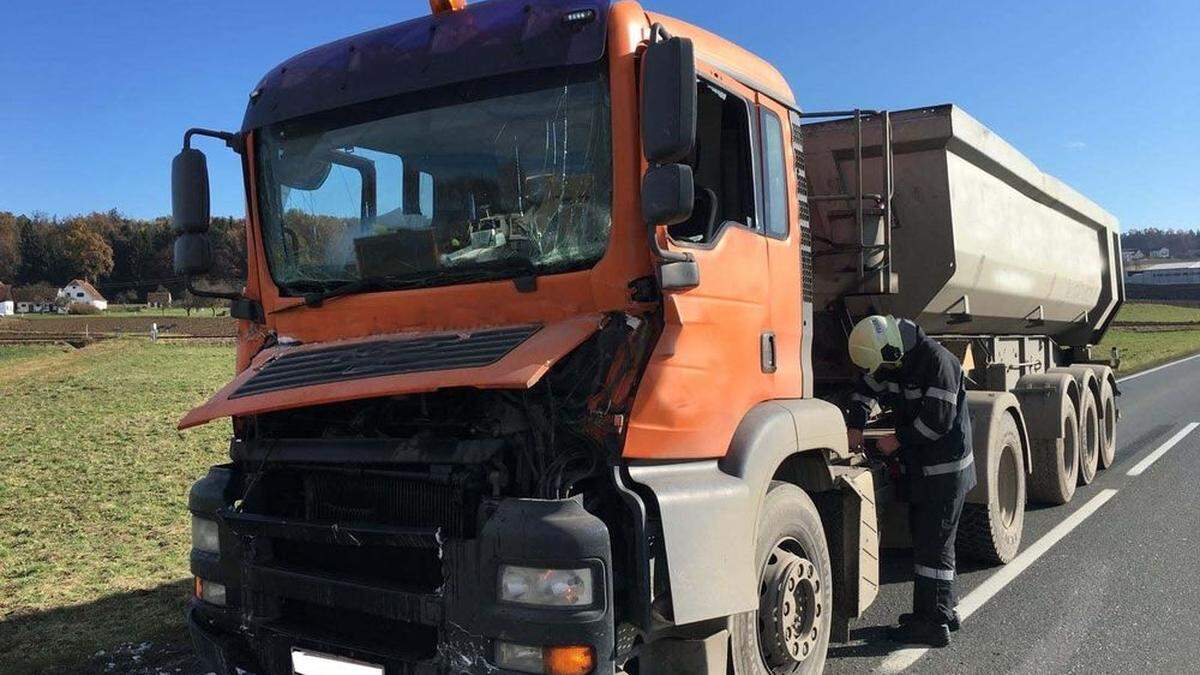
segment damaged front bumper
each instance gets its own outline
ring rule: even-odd
[[[329,524],[233,510],[217,481],[209,481],[207,497],[193,493],[192,513],[216,518],[221,525],[220,554],[192,553],[192,570],[199,578],[227,585],[227,606],[220,607],[193,597],[186,613],[197,655],[216,673],[292,673],[292,649],[299,648],[379,665],[388,673],[505,673],[496,663],[496,642],[535,646],[585,645],[594,649],[597,673],[614,673],[614,617],[610,536],[604,523],[584,509],[580,500],[503,499],[478,506],[476,531],[443,536],[441,528],[397,527],[349,523]],[[570,607],[533,606],[503,602],[499,597],[498,575],[502,565],[563,569],[586,567],[593,571],[594,584],[590,605]]]

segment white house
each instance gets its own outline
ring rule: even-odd
[[[13,315],[15,312],[15,305],[11,286],[0,283],[0,317]]]
[[[1150,257],[1154,258],[1165,259],[1169,259],[1171,256],[1171,252],[1169,248],[1164,247],[1150,252]]]
[[[66,297],[70,303],[81,303],[91,305],[102,311],[107,309],[108,302],[91,284],[84,280],[75,279],[59,291],[59,297]]]

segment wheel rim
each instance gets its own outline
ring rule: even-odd
[[[1095,407],[1091,406],[1087,410],[1082,432],[1081,439],[1083,444],[1086,462],[1088,467],[1091,468],[1098,457],[1097,430],[1097,420]]]
[[[1019,467],[1016,456],[1016,449],[1011,445],[1005,445],[1001,453],[1000,460],[998,482],[999,491],[998,491],[1001,520],[1006,527],[1012,526],[1019,508],[1018,479]]]
[[[1115,437],[1115,426],[1116,422],[1115,405],[1113,398],[1107,397],[1104,403],[1104,438],[1106,445],[1111,445]]]
[[[1068,477],[1072,476],[1074,467],[1078,466],[1079,460],[1078,442],[1077,435],[1078,431],[1071,418],[1068,418],[1064,426],[1064,448],[1062,460],[1064,473]]]
[[[760,579],[760,601],[758,615],[759,644],[765,664],[772,673],[789,673],[811,656],[820,637],[820,618],[825,610],[821,598],[821,581],[816,566],[804,556],[804,552],[795,540],[785,538],[774,546],[764,565]]]

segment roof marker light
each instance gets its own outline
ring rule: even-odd
[[[581,9],[568,12],[563,16],[563,23],[569,26],[576,27],[580,27],[594,21],[596,17],[596,13],[594,9]]]
[[[466,0],[429,0],[432,14],[436,15],[441,13],[458,11],[464,9],[466,5]]]

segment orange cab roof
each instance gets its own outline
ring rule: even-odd
[[[723,70],[746,85],[792,108],[797,108],[793,92],[783,75],[773,66],[762,58],[731,42],[706,30],[683,21],[653,12],[646,12],[650,23],[661,23],[671,35],[687,37],[694,41],[698,57]]]

